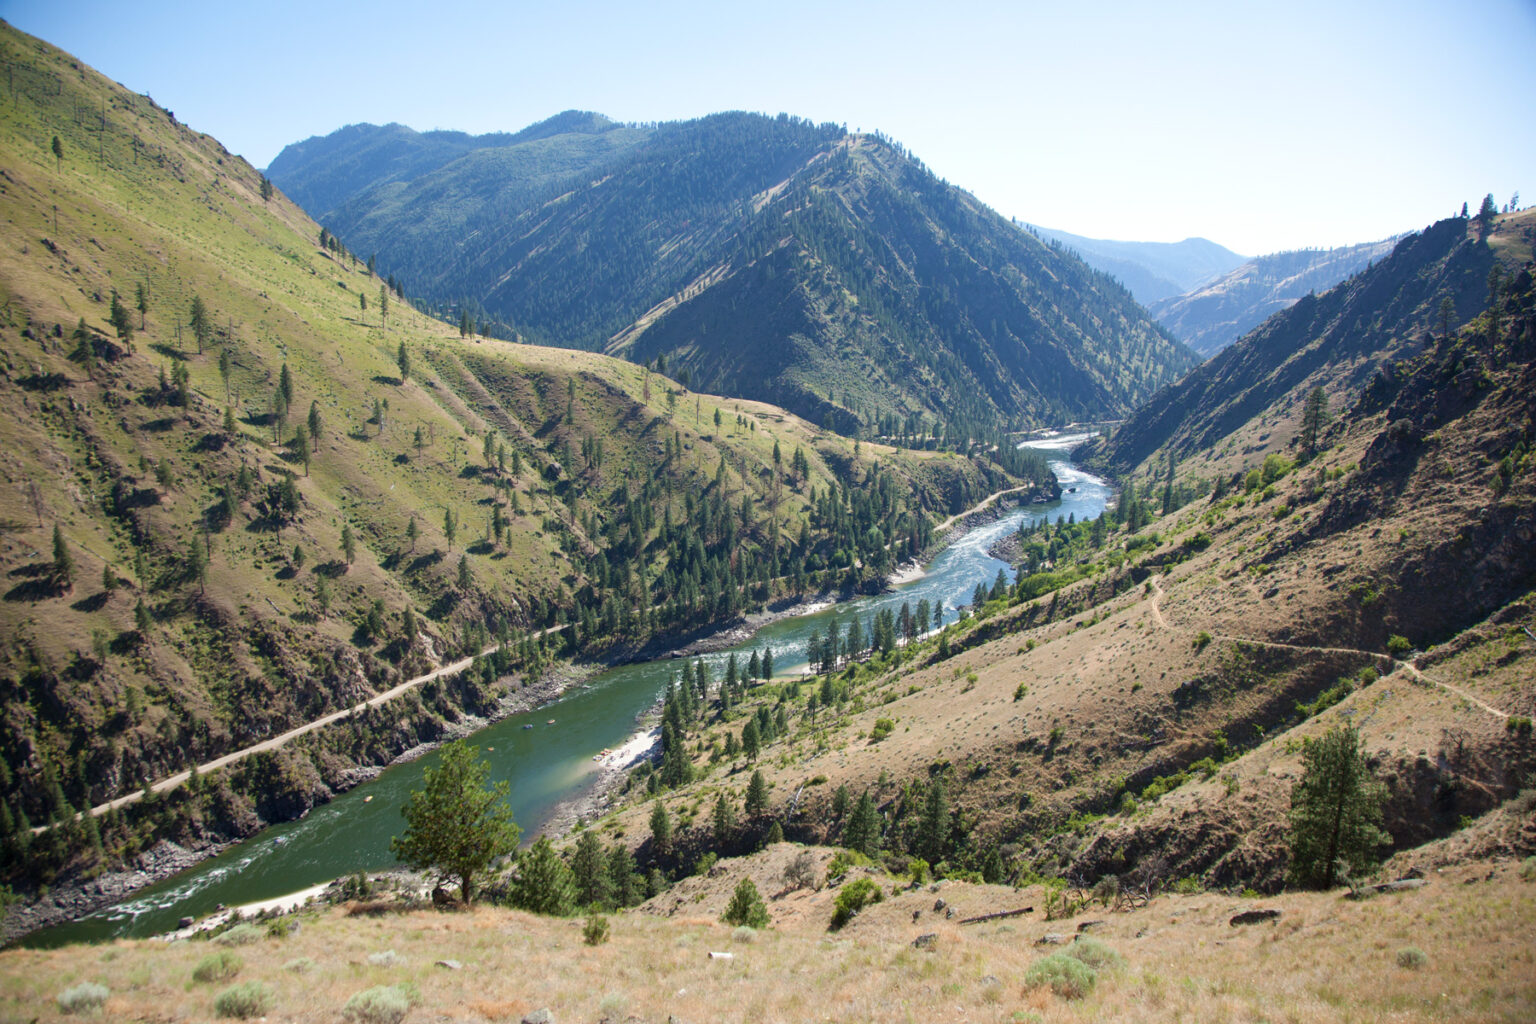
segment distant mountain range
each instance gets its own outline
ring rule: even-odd
[[[1155,323],[1121,286],[1067,253],[1019,230],[968,194],[939,180],[901,148],[883,139],[783,116],[726,113],[680,123],[620,126],[596,114],[569,112],[513,135],[480,136],[361,125],[288,147],[268,168],[270,177],[358,254],[376,253],[379,267],[440,315],[518,340],[605,351],[656,366],[700,388],[775,403],[846,433],[892,435],[922,421],[972,436],[1023,423],[1123,415],[1196,363],[1194,354]]]
[[[1152,301],[1147,307],[1164,326],[1206,358],[1213,355],[1275,313],[1311,293],[1325,291],[1390,253],[1398,238],[1325,250],[1298,250],[1255,257],[1210,282],[1181,295]]]
[[[1451,325],[1465,322],[1485,304],[1493,255],[1489,247],[1470,241],[1466,220],[1453,217],[1404,238],[1371,267],[1326,292],[1305,295],[1146,404],[1115,432],[1106,449],[1111,467],[1127,472],[1157,452],[1182,458],[1194,452],[1215,448],[1241,426],[1267,413],[1272,420],[1294,411],[1307,389],[1320,385],[1331,394],[1355,394],[1382,367],[1417,354],[1440,324],[1442,298],[1452,300]]]
[[[1398,238],[1331,249],[1294,250],[1246,259],[1204,238],[1190,238],[1178,243],[1134,242],[1093,239],[1031,225],[1029,231],[1068,248],[1096,269],[1116,278],[1174,335],[1207,359],[1272,315],[1308,294],[1329,289],[1390,252]]]
[[[1031,231],[1049,241],[1055,241],[1071,250],[1096,269],[1115,277],[1144,305],[1186,294],[1243,264],[1246,258],[1204,238],[1190,238],[1174,243],[1125,241],[1094,239],[1029,224]]]

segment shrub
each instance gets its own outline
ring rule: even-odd
[[[869,737],[870,742],[874,743],[884,739],[894,730],[894,723],[892,719],[882,717],[876,720],[870,732]]]
[[[241,1019],[264,1016],[269,1012],[273,998],[272,990],[262,982],[252,981],[231,986],[219,994],[214,1001],[215,1014],[220,1017],[229,1017]]]
[[[272,919],[266,926],[266,937],[281,939],[297,933],[300,929],[300,923],[292,918],[285,916]]]
[[[826,877],[829,881],[840,877],[846,874],[855,867],[869,866],[873,863],[870,858],[857,850],[849,849],[839,849],[827,866]]]
[[[301,957],[287,961],[282,965],[282,969],[288,971],[296,973],[306,973],[315,969],[316,963],[311,957]]]
[[[235,976],[242,967],[242,960],[235,954],[228,951],[219,951],[203,957],[195,967],[192,974],[193,980],[202,983],[225,981]]]
[[[1399,949],[1396,953],[1396,962],[1399,967],[1412,970],[1416,970],[1426,965],[1428,961],[1427,955],[1419,948],[1410,946]]]
[[[808,850],[801,850],[783,871],[783,881],[793,889],[810,888],[817,888],[818,875],[816,867],[816,857]]]
[[[398,1024],[420,998],[414,985],[407,983],[388,986],[378,986],[355,993],[344,1006],[342,1013],[343,1019],[368,1024]]]
[[[769,923],[768,912],[759,892],[750,878],[742,878],[738,884],[721,920],[731,925],[745,925],[755,928],[767,927]]]
[[[1079,936],[1065,952],[1066,955],[1078,960],[1097,972],[1117,968],[1123,965],[1124,961],[1120,955],[1100,941],[1091,937]]]
[[[263,930],[252,923],[240,923],[214,937],[212,941],[220,945],[229,946],[245,945],[259,941],[263,936]]]
[[[67,1015],[92,1015],[99,1013],[111,991],[105,986],[91,982],[82,982],[66,989],[57,996],[57,1001],[60,1011]]]
[[[750,944],[755,942],[758,933],[756,929],[747,925],[741,925],[734,929],[732,936],[732,940],[739,944]]]
[[[1196,650],[1202,650],[1212,642],[1212,636],[1208,631],[1200,630],[1194,639],[1193,644]]]
[[[587,945],[595,946],[606,942],[609,937],[610,927],[607,917],[601,914],[593,914],[587,918],[583,928],[583,939]]]
[[[1530,856],[1523,861],[1520,868],[1520,877],[1527,882],[1536,881],[1536,856]]]
[[[1026,987],[1035,988],[1048,987],[1057,995],[1066,999],[1079,999],[1091,992],[1097,980],[1097,973],[1082,961],[1065,953],[1055,953],[1036,961],[1025,974],[1024,983]]]
[[[391,949],[369,954],[367,959],[370,964],[375,966],[388,967],[398,966],[404,963],[404,958]]]
[[[868,905],[882,901],[884,895],[878,884],[867,878],[860,878],[844,886],[835,899],[835,908],[831,923],[831,930],[839,930]]]
[[[1408,653],[1412,648],[1411,642],[1404,636],[1394,634],[1389,637],[1387,644],[1387,649],[1390,654],[1395,657],[1400,658]]]

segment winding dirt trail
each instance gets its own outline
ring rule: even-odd
[[[1509,717],[1508,713],[1497,708],[1459,687],[1425,675],[1412,662],[1397,660],[1386,653],[1348,648],[1290,644],[1281,642],[1210,633],[1211,639],[1271,648],[1319,653],[1357,655],[1374,658],[1391,666],[1390,675],[1402,671],[1427,684],[1438,687],[1463,699],[1490,715],[1502,721]],[[1175,627],[1167,623],[1160,606],[1165,593],[1155,575],[1151,580],[1153,595],[1150,600],[1151,615],[1160,629],[1175,632],[1191,632],[1186,628]]]

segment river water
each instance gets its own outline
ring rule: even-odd
[[[316,808],[301,820],[276,825],[196,866],[135,893],[132,898],[73,922],[34,933],[22,941],[29,947],[152,935],[174,929],[180,917],[205,915],[221,904],[233,906],[276,897],[356,871],[395,867],[388,841],[404,829],[400,809],[411,790],[419,788],[423,770],[439,763],[435,752],[402,764]],[[497,722],[472,736],[492,765],[492,779],[511,782],[510,806],[528,841],[559,807],[589,786],[599,768],[594,756],[635,739],[638,717],[653,706],[680,662],[666,658],[615,667],[594,677],[553,704]],[[994,521],[970,530],[938,554],[923,576],[888,592],[772,623],[735,648],[701,656],[717,680],[733,650],[743,670],[752,650],[772,647],[776,674],[795,672],[806,666],[805,645],[813,629],[824,636],[833,620],[843,634],[855,615],[866,628],[875,612],[907,603],[942,601],[945,622],[955,621],[957,605],[968,604],[978,583],[991,584],[1000,568],[1012,575],[1010,566],[986,554],[994,542],[1028,522],[1074,515],[1079,521],[1099,516],[1108,501],[1108,484],[1061,461],[1051,462],[1063,490],[1061,501],[1011,509]],[[1033,447],[1063,451],[1082,439],[1081,435],[1031,443]]]

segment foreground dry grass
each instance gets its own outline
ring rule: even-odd
[[[1133,914],[1087,913],[1076,921],[1047,923],[1039,911],[1004,922],[959,926],[964,916],[1043,902],[1041,892],[955,883],[889,897],[839,934],[824,931],[831,893],[799,893],[769,903],[777,926],[743,942],[713,916],[737,874],[753,872],[752,859],[731,863],[712,885],[693,889],[697,917],[630,913],[612,919],[612,941],[594,948],[583,944],[580,920],[560,921],[486,907],[467,914],[417,913],[380,918],[348,917],[339,909],[308,915],[298,934],[235,948],[244,965],[234,981],[262,980],[276,992],[269,1021],[334,1021],[350,996],[371,986],[413,982],[423,996],[406,1021],[514,1021],[545,1007],[556,1021],[895,1021],[1200,1021],[1205,1022],[1528,1021],[1536,1017],[1536,882],[1523,881],[1514,862],[1472,864],[1433,874],[1425,888],[1354,904],[1334,894],[1295,894],[1257,901],[1211,893],[1163,897]],[[103,1014],[111,1020],[176,1021],[213,1019],[215,995],[231,982],[196,984],[192,969],[217,946],[201,942],[124,941],[114,945],[0,953],[0,1019],[61,1020],[57,994],[86,980],[111,988]],[[1045,932],[1071,933],[1081,920],[1102,919],[1092,933],[1125,959],[1086,998],[1072,1002],[1024,984],[1025,971],[1052,948],[1035,945]],[[1231,914],[1258,906],[1280,909],[1279,923],[1232,928]],[[1420,948],[1428,960],[1418,969],[1397,966],[1399,949]],[[912,939],[930,931],[938,936],[931,952],[913,948]],[[957,910],[953,920],[931,909],[940,896]],[[371,955],[393,950],[393,964],[370,962]],[[435,966],[443,958],[462,962],[460,971]],[[729,960],[709,959],[709,951],[731,952]]]

